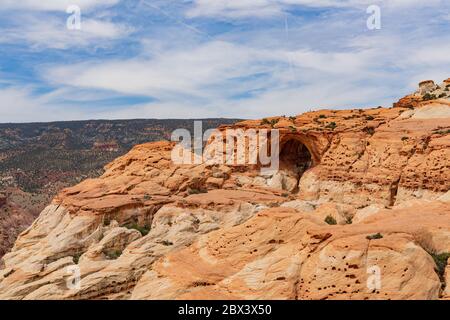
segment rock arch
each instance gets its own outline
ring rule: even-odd
[[[283,140],[280,144],[280,153],[279,158],[281,171],[289,172],[295,176],[297,180],[297,184],[300,179],[304,173],[314,165],[313,157],[307,146],[299,139],[295,137],[291,137]]]

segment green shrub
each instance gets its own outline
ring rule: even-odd
[[[150,226],[146,225],[144,226],[140,226],[136,223],[131,223],[124,226],[128,229],[132,229],[136,230],[140,232],[142,236],[146,236],[149,232],[150,230]]]
[[[116,250],[112,249],[114,250],[103,250],[103,254],[110,260],[115,260],[119,258],[121,256],[122,252],[121,250]]]
[[[103,225],[105,226],[109,226],[111,222],[111,219],[109,217],[105,217],[103,221]]]
[[[367,127],[363,129],[363,131],[370,135],[373,135],[375,133],[375,129],[372,127]]]
[[[198,194],[208,193],[207,192],[207,190],[203,189],[189,188],[187,191],[189,195]]]
[[[370,235],[366,237],[366,239],[371,240],[382,239],[383,237],[381,233],[377,233],[377,234]]]
[[[366,116],[366,120],[369,121],[374,120],[374,117],[370,115],[368,116]]]
[[[270,125],[271,124],[269,120],[265,118],[263,120],[262,118],[261,125]]]
[[[273,128],[279,121],[279,119],[273,119],[270,121],[270,124]]]
[[[330,215],[328,215],[325,219],[324,221],[328,224],[331,225],[337,225],[337,222],[335,218]]]
[[[446,130],[442,130],[434,132],[437,134],[443,135],[448,134],[450,134],[450,129]]]
[[[444,278],[445,269],[447,265],[447,262],[450,257],[450,253],[449,252],[445,252],[445,253],[438,254],[434,253],[429,253],[432,257],[433,258],[436,265],[436,271],[438,274],[441,280]]]
[[[273,127],[274,126],[279,122],[279,119],[275,119],[269,120],[265,118],[263,120],[262,118],[261,125],[269,125]]]
[[[291,132],[295,132],[293,133],[297,132],[297,128],[293,126],[290,126],[289,128]]]
[[[334,122],[332,122],[330,123],[325,127],[332,129],[333,131],[337,126],[338,125]]]
[[[80,263],[79,262],[79,260],[81,256],[83,253],[78,253],[74,254],[73,258],[73,262],[76,264]]]
[[[423,100],[426,101],[432,100],[436,99],[436,95],[428,93],[427,93],[423,96]]]
[[[319,119],[323,119],[327,118],[326,115],[321,114],[320,116],[319,114]]]
[[[405,136],[400,139],[403,141],[405,141],[409,139],[409,138]]]

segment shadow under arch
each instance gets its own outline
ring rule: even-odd
[[[280,143],[280,152],[279,156],[280,170],[287,170],[293,172],[298,176],[298,181],[304,173],[313,166],[314,162],[312,158],[312,154],[304,143],[299,139],[293,138],[289,138],[291,139],[286,139]]]

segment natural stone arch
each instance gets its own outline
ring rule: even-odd
[[[280,153],[279,157],[280,165],[280,170],[284,170],[292,172],[296,175],[298,180],[300,180],[301,176],[309,169],[313,166],[314,163],[312,155],[307,146],[300,139],[293,137],[287,139],[283,139],[280,145]]]

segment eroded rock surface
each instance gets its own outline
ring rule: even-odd
[[[170,159],[174,143],[163,142],[140,145],[108,165],[100,178],[85,181],[60,193],[31,226],[19,236],[12,251],[4,256],[0,272],[0,299],[430,299],[449,298],[449,265],[442,260],[450,250],[450,103],[446,98],[426,99],[420,94],[432,94],[443,86],[421,87],[424,92],[403,98],[393,107],[362,110],[323,110],[288,118],[284,117],[242,122],[232,127],[221,127],[222,132],[229,129],[280,129],[280,171],[263,175],[257,165],[245,166],[197,164],[176,166]]]

